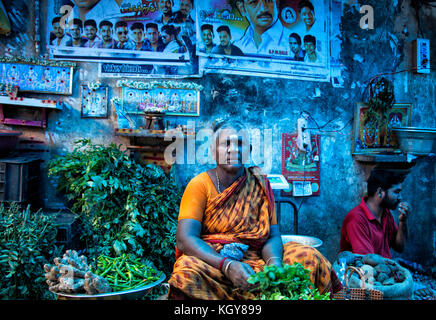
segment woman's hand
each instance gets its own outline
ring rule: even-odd
[[[252,268],[248,264],[234,260],[227,260],[223,267],[224,273],[228,279],[230,279],[235,286],[244,290],[248,290],[253,286],[247,282],[247,281],[250,276],[255,273]],[[232,263],[229,265],[227,264]]]

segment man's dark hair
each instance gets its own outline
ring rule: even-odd
[[[144,31],[144,27],[143,23],[139,22],[135,22],[135,24],[134,22],[130,28],[130,30],[141,29],[143,31]]]
[[[316,38],[314,36],[310,35],[305,35],[303,39],[304,43],[309,42],[314,44],[315,46],[316,44]]]
[[[179,29],[175,27],[175,26],[171,24],[169,24],[162,26],[161,31],[162,32],[164,32],[170,35],[174,35],[176,38],[179,32]]]
[[[222,25],[217,28],[217,32],[219,32],[223,31],[227,32],[230,37],[231,35],[230,28],[228,26]]]
[[[298,5],[298,12],[302,13],[301,12],[301,11],[304,7],[308,7],[314,14],[315,12],[314,7],[312,3],[310,1],[306,0],[302,0]]]
[[[97,25],[95,20],[91,19],[89,19],[84,22],[84,27],[91,26],[95,28],[96,29],[97,29]]]
[[[115,29],[117,29],[119,27],[127,27],[127,22],[123,21],[117,21],[115,25]]]
[[[368,196],[373,197],[376,192],[378,188],[380,188],[385,191],[391,188],[392,186],[403,182],[405,178],[405,174],[390,170],[382,169],[373,169],[371,172],[369,177],[367,181],[367,192]]]
[[[52,25],[56,23],[59,23],[61,19],[61,17],[56,17],[52,19]]]
[[[111,28],[113,27],[113,23],[107,20],[104,20],[100,22],[99,25],[99,29],[100,29],[104,26],[109,26]]]
[[[152,28],[156,29],[158,32],[159,28],[158,30],[158,25],[155,23],[147,23],[145,27],[145,29]]]
[[[80,29],[83,29],[83,24],[81,19],[75,18],[74,17],[72,24],[75,25],[79,26]]]
[[[210,30],[212,34],[214,33],[213,26],[210,24],[203,24],[201,27],[201,31],[203,32],[205,30]]]
[[[291,33],[289,37],[290,38],[295,38],[298,44],[301,45],[301,37],[296,33]]]

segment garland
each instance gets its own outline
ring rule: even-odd
[[[196,90],[201,91],[204,87],[192,82],[165,81],[152,81],[148,82],[138,81],[124,79],[122,80],[118,80],[117,85],[119,87],[127,87],[135,89],[144,90],[149,90],[157,88],[176,89],[185,89]]]
[[[369,85],[370,97],[368,103],[368,110],[366,114],[364,123],[372,122],[373,123],[385,122],[392,107],[394,103],[394,90],[392,85],[390,81],[383,77],[376,81],[371,81]]]
[[[76,67],[76,63],[63,61],[51,61],[38,58],[26,57],[14,57],[2,56],[4,57],[0,57],[0,63],[25,63],[35,65],[45,66],[58,67]]]

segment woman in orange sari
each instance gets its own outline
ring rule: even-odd
[[[266,176],[256,167],[246,168],[242,160],[251,147],[244,139],[243,126],[237,122],[222,122],[215,127],[211,147],[212,154],[217,162],[217,167],[197,175],[189,182],[183,195],[180,207],[177,235],[176,260],[173,272],[168,282],[170,283],[169,299],[192,299],[215,300],[251,299],[255,296],[248,290],[252,287],[246,280],[254,273],[261,271],[265,265],[274,264],[278,266],[300,262],[311,271],[311,280],[321,293],[337,291],[341,289],[341,285],[328,261],[316,249],[292,241],[283,246],[274,210],[274,200],[272,191]]]

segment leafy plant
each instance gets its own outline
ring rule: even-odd
[[[297,262],[291,265],[285,264],[282,268],[274,265],[265,266],[263,270],[250,276],[250,277],[247,281],[258,286],[251,290],[256,296],[256,300],[330,300],[330,293],[323,294],[319,293],[318,289],[314,289],[310,279],[310,270],[307,269],[301,264]]]
[[[0,299],[48,299],[53,298],[52,294],[48,292],[44,277],[43,265],[48,262],[59,253],[60,248],[55,246],[57,231],[53,216],[47,216],[40,213],[39,211],[35,213],[30,211],[29,207],[23,211],[17,204],[12,203],[7,210],[2,203],[0,207]]]
[[[118,146],[112,143],[107,146],[93,143],[89,139],[77,141],[73,151],[50,161],[48,175],[57,177],[59,190],[63,192],[71,203],[71,210],[79,214],[83,225],[82,239],[86,244],[86,254],[89,259],[94,259],[101,254],[116,256],[125,253],[134,254],[138,257],[145,257],[151,260],[157,268],[167,274],[171,272],[174,261],[175,238],[178,209],[181,197],[181,191],[175,181],[173,170],[170,176],[166,176],[162,169],[154,165],[143,165],[136,162],[132,159]]]

